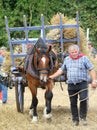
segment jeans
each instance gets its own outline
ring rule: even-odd
[[[2,86],[2,102],[3,102],[7,101],[8,95],[8,87],[3,85]]]
[[[6,102],[8,97],[8,89],[7,84],[2,84],[4,83],[0,82],[0,91],[2,91],[2,102]],[[5,83],[6,83],[6,82],[5,81]]]
[[[69,88],[68,91],[70,99],[70,103],[72,116],[72,120],[75,121],[79,121],[79,117],[83,119],[86,119],[87,113],[87,101],[88,95],[87,82],[83,82],[76,85],[71,84],[73,85],[69,84],[71,85],[68,84]],[[78,111],[78,109],[78,95],[80,100],[80,106]],[[70,88],[71,86],[71,90]]]

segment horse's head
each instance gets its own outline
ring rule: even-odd
[[[38,74],[39,74],[39,78],[41,82],[42,83],[46,83],[48,78],[49,73],[51,68],[51,66],[50,61],[51,63],[50,56],[51,47],[50,45],[47,49],[37,48],[36,49],[34,61],[35,68]]]

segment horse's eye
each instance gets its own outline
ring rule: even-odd
[[[49,66],[51,66],[51,62],[49,60]]]
[[[37,64],[38,66],[39,62],[37,59]]]

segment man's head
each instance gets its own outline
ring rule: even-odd
[[[90,41],[88,41],[88,47],[90,50],[93,46],[92,42]]]
[[[68,51],[71,57],[73,58],[77,58],[80,50],[78,45],[74,44],[73,44],[69,46]]]

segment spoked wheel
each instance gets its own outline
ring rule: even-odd
[[[23,113],[24,109],[24,91],[25,87],[21,84],[23,83],[17,81],[15,84],[15,89],[16,101],[17,111]]]

